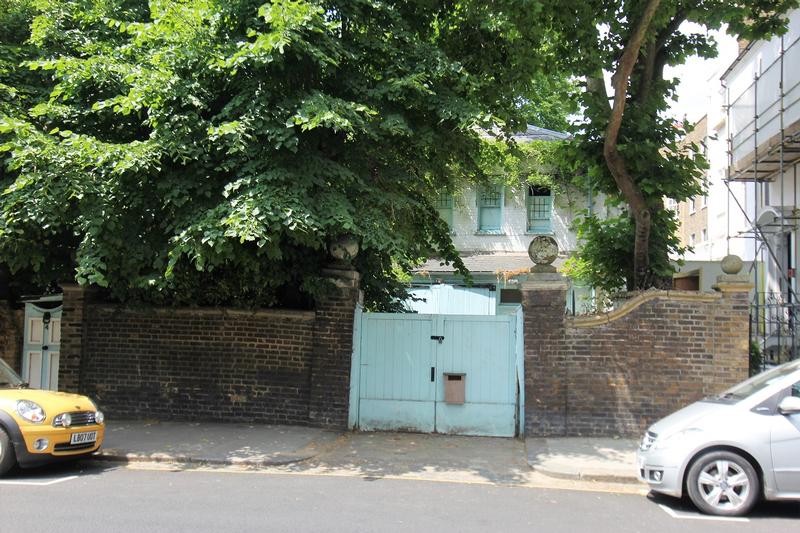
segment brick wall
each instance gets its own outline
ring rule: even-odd
[[[304,424],[308,422],[314,319],[314,312],[262,311],[257,312],[189,309],[123,309],[107,305],[89,304],[86,308],[81,384],[80,390],[93,396],[110,415],[118,417],[193,420],[255,421],[271,423]]]
[[[21,358],[23,341],[24,321],[24,312],[21,310],[14,309],[6,302],[0,301],[0,357],[16,371],[21,372]]]
[[[347,426],[352,353],[353,349],[353,330],[355,309],[360,299],[359,282],[360,278],[358,272],[329,270],[325,274],[336,283],[336,292],[316,301],[316,315],[311,382],[311,395],[309,409],[309,420],[314,425],[324,427],[343,428]]]
[[[748,313],[747,290],[702,293],[674,291],[645,293],[611,314],[571,319],[557,313],[564,289],[527,284],[523,292],[525,320],[526,428],[527,436],[616,436],[638,436],[654,421],[705,396],[719,392],[747,377]]]

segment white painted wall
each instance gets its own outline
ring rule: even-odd
[[[526,252],[531,241],[536,234],[527,232],[527,188],[522,186],[514,188],[506,187],[504,193],[504,200],[502,234],[478,234],[478,209],[476,201],[476,192],[474,188],[469,188],[454,198],[453,222],[453,241],[457,250],[461,252],[489,252],[522,253]],[[571,222],[587,205],[586,193],[575,192],[570,195],[571,202],[565,197],[555,196],[552,223],[552,236],[557,240],[561,252],[573,252],[578,244],[574,233],[570,228]]]

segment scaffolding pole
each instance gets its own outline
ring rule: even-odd
[[[724,180],[727,190],[727,236],[729,254],[731,238],[753,239],[753,269],[756,279],[756,288],[751,304],[750,339],[766,357],[767,363],[779,363],[798,356],[798,320],[800,309],[796,291],[798,209],[797,204],[797,168],[800,163],[800,119],[794,119],[787,125],[787,109],[800,105],[800,96],[786,97],[796,91],[800,94],[800,80],[786,87],[785,69],[800,61],[800,38],[785,46],[785,39],[780,36],[778,56],[765,69],[755,72],[752,83],[732,101],[731,88],[724,83],[727,124],[728,167]],[[745,183],[745,197],[748,183],[752,183],[752,217],[748,205],[743,205],[730,186],[733,182]],[[731,236],[731,198],[742,214],[748,229],[737,232],[736,238]],[[780,198],[772,220],[762,220],[767,209],[775,207],[775,192]],[[741,110],[752,106],[752,120],[743,124]],[[760,259],[764,264],[764,282],[761,286]],[[769,186],[776,178],[779,182],[777,191]],[[753,147],[742,156],[746,142]],[[776,84],[778,98],[770,99]],[[785,181],[790,174],[793,182],[790,188]],[[791,191],[791,201],[787,201],[787,188]],[[777,123],[778,132],[772,134]]]

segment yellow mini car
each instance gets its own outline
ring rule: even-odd
[[[80,395],[50,391],[29,389],[19,376],[0,358],[0,477],[17,465],[24,468],[35,466],[61,459],[74,458],[90,454],[98,450],[102,443],[104,435],[104,416],[89,398]]]

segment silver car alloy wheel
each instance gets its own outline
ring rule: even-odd
[[[747,501],[751,489],[749,477],[742,467],[734,462],[723,460],[716,460],[705,465],[697,479],[697,485],[701,495],[708,505],[724,511],[734,511],[742,507]]]

